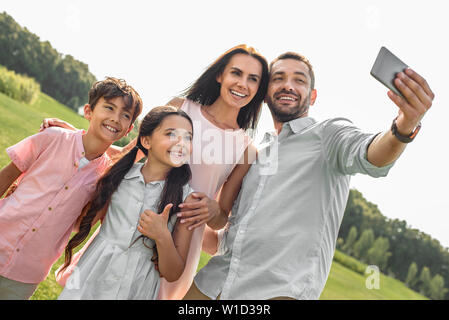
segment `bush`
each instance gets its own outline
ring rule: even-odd
[[[364,276],[367,266],[359,261],[351,257],[346,255],[340,251],[336,250],[334,255],[333,260],[350,269]]]
[[[0,91],[6,95],[14,99],[28,104],[32,104],[37,98],[39,94],[40,90],[40,85],[33,79],[26,76],[21,75],[17,74],[13,71],[11,71],[0,65]]]

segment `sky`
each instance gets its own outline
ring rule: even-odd
[[[135,0],[119,1],[0,0],[0,12],[6,11],[22,26],[39,36],[42,41],[49,41],[60,53],[69,54],[88,65],[91,72],[99,79],[109,76],[123,78],[139,92],[145,104],[144,114],[153,107],[163,105],[186,88],[221,54],[237,44],[245,43],[258,49],[270,61],[285,51],[295,51],[307,56],[314,67],[318,97],[309,114],[319,121],[338,116],[347,118],[364,131],[374,133],[389,129],[398,109],[387,97],[387,89],[369,75],[380,46],[385,46],[426,79],[435,95],[432,107],[422,121],[422,128],[415,140],[406,149],[386,178],[375,179],[361,175],[353,176],[350,186],[360,191],[368,201],[375,203],[387,218],[406,220],[409,226],[429,234],[445,247],[449,247],[449,173],[447,161],[449,155],[447,138],[449,111],[449,91],[447,87],[449,44],[447,40],[449,3],[445,1],[336,1],[236,0],[145,1]],[[268,109],[264,104],[257,137],[273,127]]]

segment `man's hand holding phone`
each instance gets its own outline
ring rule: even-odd
[[[431,107],[434,95],[425,79],[409,67],[383,46],[380,50],[370,74],[390,89],[388,93],[389,98],[399,107],[398,117],[396,119],[396,125],[398,133],[403,136],[408,136],[413,132],[420,122],[427,110]]]

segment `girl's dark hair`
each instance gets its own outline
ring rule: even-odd
[[[185,112],[172,106],[163,106],[154,108],[145,116],[141,123],[137,140],[137,145],[125,155],[109,169],[97,183],[95,191],[86,214],[81,220],[80,225],[79,232],[72,237],[65,249],[65,263],[60,272],[64,270],[70,264],[72,256],[72,250],[83,242],[89,234],[93,220],[98,212],[108,204],[112,195],[116,190],[128,171],[130,170],[134,163],[139,149],[147,156],[149,151],[143,147],[140,141],[140,137],[150,136],[166,117],[174,115],[181,116],[189,120],[193,128],[192,120]],[[183,190],[183,186],[188,183],[191,177],[191,172],[189,164],[185,164],[179,167],[173,167],[166,176],[164,187],[158,205],[158,212],[161,213],[167,204],[172,203],[173,205],[170,212],[170,217],[173,213],[178,211],[178,205],[182,202]]]
[[[243,44],[234,47],[230,49],[223,54],[213,63],[205,71],[190,87],[185,90],[183,95],[188,99],[205,106],[208,106],[214,103],[220,95],[220,84],[216,81],[217,76],[221,75],[228,63],[235,54],[245,54],[255,58],[262,64],[262,75],[258,90],[251,102],[241,109],[238,115],[237,120],[239,127],[245,130],[249,129],[255,129],[262,104],[267,92],[269,78],[268,65],[267,60],[253,48]]]

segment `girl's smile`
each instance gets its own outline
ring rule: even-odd
[[[152,166],[157,165],[163,166],[167,168],[178,167],[184,164],[189,160],[192,149],[192,127],[189,121],[183,117],[175,115],[166,117],[158,128],[154,130],[151,136],[142,138],[142,145],[148,149],[148,158]]]

